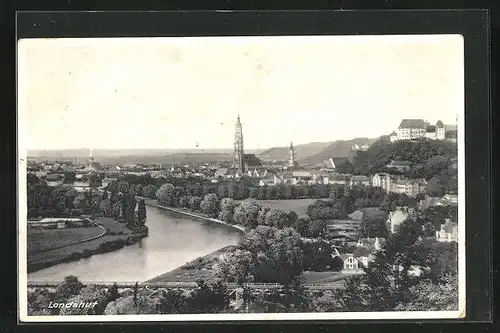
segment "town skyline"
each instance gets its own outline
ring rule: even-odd
[[[463,112],[463,41],[459,36],[437,35],[433,36],[373,36],[264,37],[101,39],[94,40],[82,39],[22,40],[19,45],[19,120],[25,128],[25,147],[30,150],[111,149],[231,149],[236,117],[240,113],[245,139],[245,149],[256,150],[288,146],[291,140],[295,145],[317,142],[329,142],[363,137],[374,138],[390,134],[404,118],[419,118],[434,123],[440,120],[446,124],[454,124],[458,113]]]

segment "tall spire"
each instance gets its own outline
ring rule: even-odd
[[[289,151],[288,167],[294,167],[295,165],[295,153],[293,145],[293,143],[291,140]]]
[[[243,135],[242,127],[241,123],[239,113],[238,114],[235,129],[234,151],[233,156],[233,167],[238,169],[239,172],[243,172],[245,171],[244,162],[244,158]]]

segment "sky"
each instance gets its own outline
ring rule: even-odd
[[[463,40],[460,35],[415,35],[409,36],[199,37],[180,38],[30,39],[21,40],[18,45],[18,102],[19,142],[28,149],[123,149],[232,148],[234,140],[235,119],[239,113],[242,122],[245,148],[257,149],[313,142],[320,142],[386,135],[395,130],[403,118],[419,118],[434,123],[440,119],[446,124],[455,124],[458,114],[464,112],[464,71]]]

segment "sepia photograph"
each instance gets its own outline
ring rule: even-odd
[[[20,321],[26,322],[291,320],[464,318],[465,314],[465,144],[464,39],[460,34],[422,35],[260,36],[205,37],[39,38],[20,39],[17,46],[18,136],[18,281]]]

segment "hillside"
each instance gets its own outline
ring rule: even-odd
[[[326,147],[332,143],[330,142],[312,142],[314,143],[303,144],[294,146],[297,157],[305,158],[313,155],[319,152]],[[284,160],[288,159],[289,146],[284,147],[274,147],[266,150],[259,154],[259,158],[274,158],[278,160]]]
[[[382,140],[373,143],[367,151],[358,151],[354,159],[354,173],[368,175],[380,172],[388,172],[386,165],[393,160],[398,161],[406,161],[410,163],[411,167],[407,175],[411,178],[424,178],[429,179],[437,175],[443,176],[447,178],[456,176],[456,171],[453,167],[454,161],[457,157],[457,144],[450,141],[423,141],[419,142],[403,141],[399,141],[392,143]]]
[[[299,163],[306,164],[318,164],[323,162],[331,157],[346,157],[350,159],[353,157],[354,153],[352,150],[352,147],[357,144],[359,146],[366,145],[370,145],[379,139],[375,138],[356,138],[351,140],[341,140],[332,142],[316,153],[309,156],[304,156],[297,154],[297,158]]]

